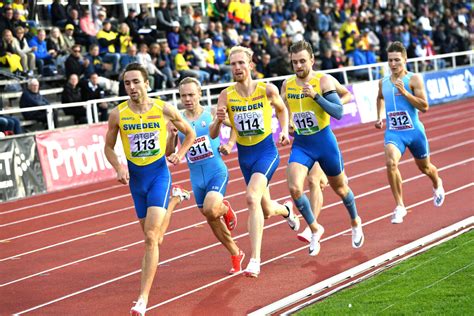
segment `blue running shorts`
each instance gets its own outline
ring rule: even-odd
[[[208,192],[212,191],[219,192],[223,196],[225,195],[226,189],[228,182],[228,173],[227,169],[223,163],[221,164],[211,163],[213,164],[205,164],[193,167],[190,172],[190,176],[194,197],[198,208],[203,208],[203,204],[206,196]]]
[[[169,195],[171,184],[171,176],[166,162],[166,158],[164,157],[148,165],[142,166],[138,166],[129,161],[128,160],[128,165],[130,176],[130,180],[129,184],[132,197],[134,201],[137,217],[141,219],[146,217],[148,207],[159,207],[167,209],[169,200]]]
[[[250,146],[244,146],[237,143],[239,164],[246,183],[248,184],[252,175],[255,173],[262,173],[268,180],[267,186],[270,181],[279,164],[280,159],[278,151],[273,140],[272,133],[258,144]]]
[[[299,163],[306,166],[310,171],[315,162],[319,162],[320,166],[327,176],[338,176],[344,169],[343,159],[334,134],[328,125],[320,131],[312,135],[295,135],[288,163],[289,164],[293,162]]]
[[[392,144],[397,147],[400,151],[401,155],[403,155],[407,147],[408,147],[414,158],[419,159],[423,159],[429,157],[429,146],[427,138],[424,129],[418,128],[414,128],[416,129],[405,131],[393,131],[387,130],[385,134],[384,141],[385,145]]]

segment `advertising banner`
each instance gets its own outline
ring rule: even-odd
[[[107,129],[107,124],[96,124],[98,125],[85,126],[74,128],[41,133],[36,136],[39,155],[48,192],[70,187],[103,181],[116,178],[116,172],[108,162],[104,153],[105,136]],[[122,144],[118,136],[115,150],[121,163],[126,165],[126,159],[123,153]]]
[[[377,117],[377,110],[376,103],[379,86],[378,88],[379,80],[375,81],[371,81],[358,83],[352,85],[352,90],[359,113],[361,119],[360,123],[365,123],[369,122],[376,121]]]
[[[431,105],[443,103],[474,96],[474,67],[470,66],[470,67],[459,68],[450,70],[446,70],[428,73],[424,73],[423,76],[424,81],[429,104]]]
[[[25,137],[19,137],[5,138],[0,140],[0,201],[20,198],[40,193],[45,192],[45,188],[39,159],[38,158],[35,141],[33,136],[27,136]]]

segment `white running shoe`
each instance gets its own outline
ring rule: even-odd
[[[361,248],[364,243],[365,238],[364,235],[362,227],[362,222],[359,216],[359,223],[357,226],[353,227],[352,228],[352,247],[355,248]]]
[[[243,276],[257,278],[260,273],[260,260],[252,258],[251,258],[246,268],[243,273],[245,275]]]
[[[312,232],[309,226],[307,226],[301,233],[297,234],[297,236],[298,240],[299,240],[306,243],[310,243],[312,235]]]
[[[144,316],[146,311],[146,304],[143,299],[139,299],[133,307],[131,308],[130,313],[131,316]]]
[[[299,217],[294,213],[293,208],[293,202],[290,200],[286,200],[283,205],[288,209],[289,213],[290,214],[286,217],[285,217],[288,223],[288,224],[292,230],[297,231],[299,230],[300,224]]]
[[[181,202],[185,200],[189,200],[190,198],[190,192],[182,188],[178,185],[173,185],[172,190],[172,196],[175,197],[179,197]]]
[[[434,199],[434,204],[436,207],[440,207],[443,203],[445,198],[445,192],[443,186],[442,179],[438,177],[438,187],[437,189],[433,189]]]
[[[393,214],[391,219],[391,223],[394,224],[399,224],[403,222],[403,218],[407,215],[407,211],[405,207],[399,205],[394,209]]]

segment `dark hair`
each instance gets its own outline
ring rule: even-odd
[[[313,57],[313,51],[312,47],[310,43],[304,40],[301,40],[291,45],[290,50],[290,55],[293,54],[295,54],[301,51],[305,50],[309,53],[310,57]]]
[[[148,80],[148,73],[146,69],[142,64],[138,63],[131,63],[129,64],[128,64],[122,73],[120,77],[123,80],[125,73],[131,71],[140,71],[145,82],[146,81]]]
[[[387,53],[396,52],[400,52],[405,59],[407,58],[407,53],[406,49],[402,43],[398,41],[394,41],[396,42],[391,43],[387,49]]]

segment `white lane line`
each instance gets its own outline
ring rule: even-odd
[[[24,314],[38,309],[86,292],[128,277],[140,272],[142,270],[136,270],[129,273],[87,288],[58,298],[14,314],[17,315]],[[236,276],[240,275],[242,272],[237,274],[224,277],[195,289],[184,293],[157,304],[149,307],[147,311],[154,309],[179,299],[190,295]],[[309,246],[305,245],[296,249],[273,258],[261,263],[262,266],[269,263],[273,262],[305,249]],[[446,192],[446,196],[470,187],[474,185],[474,183],[470,183]],[[351,230],[348,229],[322,239],[321,243],[343,235]],[[392,212],[364,223],[363,226],[369,225],[391,216]],[[432,197],[408,206],[407,208],[412,208],[432,201]],[[220,243],[216,243],[205,248],[209,249]],[[165,261],[159,264],[167,263]],[[170,262],[171,260],[166,261]],[[196,251],[192,253],[198,252]]]
[[[103,255],[107,254],[113,251],[121,249],[128,248],[135,245],[141,244],[144,241],[138,241],[133,243],[122,246],[109,251],[104,252],[85,258],[77,260],[60,266],[62,268],[67,266]],[[58,266],[50,269],[46,270],[27,276],[23,277],[19,279],[10,281],[1,285],[0,287],[11,284],[16,283],[23,280],[58,269]],[[379,192],[384,190],[389,189],[389,185],[385,185],[387,186],[381,187],[358,195],[354,198],[360,198],[368,196]],[[439,168],[439,172],[440,171],[456,167],[463,164],[474,160],[474,158],[469,159]],[[202,222],[184,227],[165,234],[166,235],[175,233],[189,229],[194,227],[197,225],[203,225],[207,222],[203,221]],[[324,210],[336,206],[343,203],[340,200],[331,204],[326,205],[321,209]],[[423,177],[424,175],[421,174],[414,177],[403,180],[403,183],[410,182]],[[180,255],[180,256],[163,261],[161,264],[175,260],[181,258],[186,255]],[[265,226],[264,229],[265,229],[287,222],[285,221],[280,221],[271,225]],[[234,237],[234,241],[248,235],[248,233],[245,233]],[[216,243],[209,246],[203,247],[201,251],[220,244],[221,243]],[[277,201],[287,199],[289,195],[282,197],[278,198]],[[18,256],[0,260],[0,262],[5,260],[14,258]],[[244,209],[238,212],[242,212],[248,209]]]
[[[59,198],[30,205],[13,209],[6,211],[0,212],[0,215],[2,215],[20,211],[29,209],[34,207],[46,205],[72,199],[79,197],[116,189],[117,188],[123,187],[123,185],[115,185],[100,189],[88,192],[65,197]],[[470,120],[470,116],[465,114],[464,112],[471,112],[471,107],[466,106],[465,111],[461,112],[458,111],[453,114],[440,118],[439,115],[445,113],[452,113],[453,109],[447,106],[445,110],[440,110],[436,109],[434,113],[430,111],[424,120],[423,119],[425,125],[441,120],[444,120],[448,117],[455,117],[459,116],[466,117]],[[337,129],[336,131],[337,137],[343,137],[366,130],[368,131],[367,126],[362,124],[354,127],[350,127],[349,126],[350,130],[344,133],[337,133]],[[227,159],[224,157],[225,162],[235,161],[238,158],[231,158]],[[183,172],[187,172],[187,167],[186,169],[173,172],[173,174],[178,174]],[[370,130],[370,133],[365,136],[368,137],[376,135],[373,130]],[[351,141],[350,140],[344,140],[338,144],[341,145]],[[430,131],[436,128],[426,128]],[[457,124],[459,120],[454,123]],[[360,137],[357,138],[360,140]]]
[[[24,219],[0,225],[0,227],[4,227],[13,225],[37,219],[55,215],[64,213],[79,209],[79,208],[91,206],[112,201],[116,199],[128,197],[132,194],[128,193],[127,194],[118,196],[104,200],[97,201],[82,205],[77,206],[63,210],[26,218]],[[474,130],[471,126],[470,127],[453,132],[449,133],[439,136],[430,138],[430,143],[442,139],[447,138],[468,132]],[[349,152],[356,151],[364,148],[371,147],[378,144],[383,144],[383,140],[369,143],[357,147],[353,147],[342,151],[343,155]],[[229,183],[240,181],[244,178],[242,177],[237,177],[229,181]],[[443,126],[439,126],[435,129],[440,129],[448,126],[452,126],[452,122]],[[191,181],[188,179],[175,182],[175,184],[178,184]],[[237,166],[232,168],[229,168],[229,172],[234,171],[241,168]],[[282,170],[288,167],[285,165],[277,168],[276,171]],[[279,157],[283,158],[290,155],[286,154]]]

